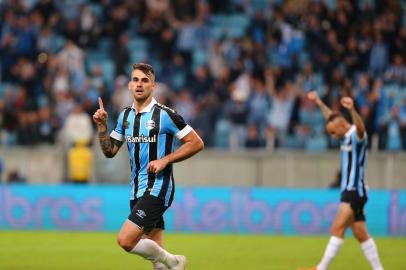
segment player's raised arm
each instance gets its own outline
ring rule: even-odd
[[[115,156],[119,149],[121,145],[121,143],[116,141],[110,137],[108,133],[107,122],[108,115],[104,108],[104,106],[101,98],[99,96],[99,109],[94,113],[93,118],[94,122],[96,123],[98,134],[100,144],[102,151],[106,157],[110,158]]]
[[[357,112],[354,106],[354,102],[352,98],[348,97],[343,97],[340,101],[342,106],[345,108],[350,112],[353,122],[356,127],[356,131],[358,136],[358,138],[362,139],[364,138],[365,130],[366,130],[363,121],[360,116]]]
[[[316,91],[312,91],[307,94],[307,98],[317,104],[322,112],[325,119],[328,120],[332,113],[333,113],[331,109],[321,100],[317,92]]]

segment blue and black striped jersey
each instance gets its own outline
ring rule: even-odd
[[[364,173],[365,169],[367,154],[367,146],[368,140],[366,132],[363,139],[359,139],[356,131],[356,127],[354,124],[347,132],[344,138],[341,143],[341,192],[352,191],[357,191],[359,197],[367,196],[367,188],[364,177]]]
[[[140,112],[135,111],[134,106],[125,108],[120,114],[117,120],[116,126],[109,136],[121,142],[126,141],[130,158],[131,171],[130,184],[130,200],[141,197],[145,194],[149,194],[165,200],[165,205],[169,206],[173,199],[175,187],[172,170],[172,164],[168,165],[165,169],[156,175],[152,173],[147,173],[147,165],[151,161],[160,159],[174,151],[174,138],[181,139],[193,130],[190,126],[186,124],[182,117],[172,109],[158,103],[153,99],[151,103]]]

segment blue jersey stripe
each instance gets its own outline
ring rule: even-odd
[[[341,189],[343,192],[346,188],[348,180],[349,175],[348,174],[348,168],[351,161],[350,162],[351,156],[351,152],[347,151],[348,149],[344,150],[342,150],[342,166],[341,185]],[[344,142],[342,145],[346,146],[350,144],[350,142],[351,138],[346,138],[345,137]]]
[[[351,164],[350,175],[349,182],[347,186],[347,190],[352,190],[355,182],[356,173],[356,169],[358,160],[357,155],[357,143],[355,139],[354,138],[354,134],[356,133],[353,133],[351,137],[352,144],[351,145],[352,149],[351,153],[352,157]]]
[[[127,143],[127,146],[130,159],[131,174],[130,179],[130,198],[134,200],[134,190],[135,188],[133,179],[135,179],[136,169],[135,160],[133,154],[135,149],[135,145]],[[129,114],[127,119],[128,123],[128,127],[124,130],[124,136],[126,140],[128,136],[132,136],[134,127],[134,120],[135,116],[133,110],[131,110]]]
[[[364,195],[364,174],[365,159],[366,153],[366,144],[363,144],[362,146],[359,163],[360,165],[360,169],[359,176],[358,185],[357,189],[360,196],[363,197]]]

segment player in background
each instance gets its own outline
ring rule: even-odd
[[[94,113],[93,118],[97,126],[101,149],[106,157],[111,158],[115,156],[125,140],[129,151],[131,170],[130,185],[130,214],[122,226],[117,239],[119,245],[128,252],[136,254],[148,260],[152,261],[154,269],[159,270],[169,269],[176,270],[186,269],[186,257],[182,255],[174,255],[163,249],[163,235],[164,225],[163,214],[170,205],[174,197],[175,185],[172,173],[172,164],[186,159],[203,149],[204,145],[202,140],[192,128],[184,122],[183,118],[173,110],[159,103],[151,96],[156,87],[154,69],[148,64],[140,63],[133,66],[128,87],[134,98],[133,105],[124,109],[119,116],[115,127],[109,136],[107,125],[107,113],[104,109],[102,101],[99,97],[99,109]],[[174,136],[182,141],[182,145],[174,152]]]
[[[367,146],[368,140],[363,121],[355,109],[353,100],[349,97],[343,97],[341,100],[341,105],[350,112],[353,124],[352,126],[341,114],[334,112],[324,104],[315,91],[308,93],[308,98],[319,106],[327,122],[326,129],[329,134],[337,139],[341,140],[341,200],[337,214],[332,226],[331,231],[332,235],[325,250],[324,256],[318,266],[310,270],[326,270],[333,259],[336,256],[344,242],[345,232],[348,227],[351,228],[354,236],[360,243],[364,254],[374,270],[383,270],[375,243],[368,233],[365,221],[364,206],[367,201],[367,188],[364,177],[364,173],[367,154]]]

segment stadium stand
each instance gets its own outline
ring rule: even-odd
[[[90,0],[65,1],[37,0],[0,1],[0,145],[23,145],[54,144],[68,114],[79,103],[90,116],[97,107],[97,97],[102,96],[112,120],[125,105],[113,102],[120,92],[117,86],[121,75],[128,75],[132,63],[142,61],[152,63],[157,71],[157,77],[166,94],[161,100],[190,116],[190,122],[200,132],[207,147],[240,149],[248,146],[248,129],[256,128],[254,135],[263,149],[300,149],[315,152],[337,147],[337,143],[328,138],[323,129],[323,119],[305,99],[305,92],[315,89],[322,95],[325,103],[340,111],[338,100],[342,96],[349,95],[355,98],[357,107],[367,124],[368,133],[380,150],[399,151],[406,149],[406,22],[405,1],[383,0],[274,1],[256,0],[246,1],[230,0],[220,4],[215,1],[145,0],[94,1]],[[185,91],[192,97],[186,102],[176,102]],[[246,112],[239,114],[232,110],[237,102]],[[256,91],[263,86],[266,91]],[[28,131],[32,136],[24,136]]]

